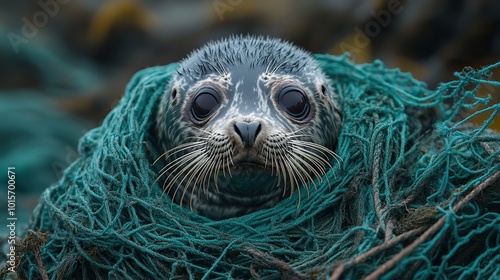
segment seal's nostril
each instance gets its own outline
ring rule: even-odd
[[[238,122],[234,124],[234,126],[235,132],[238,134],[244,143],[246,148],[249,148],[253,146],[256,138],[258,134],[259,134],[261,130],[261,126],[260,122],[250,122],[252,123],[244,122]]]
[[[241,131],[240,130],[240,129],[244,131],[246,130],[246,125],[245,127],[244,123],[235,123],[234,126],[235,132],[239,135],[242,140],[243,141],[244,141],[244,137]]]
[[[257,125],[254,137],[254,140],[260,132],[261,130],[261,126],[260,122],[256,122]]]

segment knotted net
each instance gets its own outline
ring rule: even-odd
[[[481,89],[498,87],[500,83],[487,78],[500,63],[479,70],[469,69],[457,74],[457,80],[443,84],[436,90],[429,90],[425,84],[398,70],[386,69],[381,62],[359,65],[352,63],[347,56],[315,55],[339,95],[343,113],[343,125],[336,152],[343,159],[339,163],[332,161],[333,168],[307,192],[304,188],[276,206],[240,217],[217,221],[209,220],[171,202],[156,181],[157,175],[151,163],[160,154],[155,148],[152,128],[158,105],[169,79],[176,69],[176,64],[146,69],[136,74],[129,84],[121,101],[100,126],[84,135],[79,144],[80,158],[67,169],[62,178],[43,193],[29,230],[16,248],[20,256],[17,272],[22,278],[35,279],[247,279],[252,277],[266,279],[319,279],[336,278],[355,279],[368,275],[385,279],[408,277],[428,278],[441,276],[483,279],[500,277],[500,136],[487,128],[499,114],[500,104],[491,104],[472,115],[487,114],[486,121],[480,126],[473,126],[460,114],[490,100],[477,94]]]

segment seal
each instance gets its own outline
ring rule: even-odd
[[[341,110],[330,80],[323,74],[319,66],[309,53],[287,42],[278,39],[249,36],[234,36],[229,38],[208,44],[192,53],[180,63],[179,67],[167,86],[157,113],[155,131],[158,141],[158,148],[164,152],[155,163],[161,162],[158,178],[163,178],[163,190],[180,206],[187,205],[194,212],[215,220],[235,217],[273,206],[297,190],[300,196],[301,189],[315,183],[314,178],[321,178],[331,166],[330,161],[339,157],[334,153],[341,124]]]

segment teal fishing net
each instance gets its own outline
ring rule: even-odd
[[[152,133],[155,115],[167,82],[176,68],[176,64],[142,70],[132,78],[121,101],[100,126],[86,134],[79,143],[80,158],[65,171],[62,179],[43,192],[29,229],[16,248],[19,257],[18,274],[23,279],[244,279],[253,278],[272,279],[333,278],[357,279],[363,276],[388,278],[461,278],[492,279],[500,276],[500,135],[486,128],[499,114],[500,104],[491,104],[476,113],[489,116],[482,126],[474,126],[461,116],[463,111],[489,102],[489,97],[478,96],[479,89],[498,87],[500,83],[488,79],[489,75],[500,63],[478,70],[470,69],[456,74],[458,79],[431,90],[408,74],[385,68],[381,62],[359,65],[351,63],[347,56],[316,55],[316,58],[339,94],[343,112],[343,126],[336,152],[343,160],[339,162],[332,161],[333,168],[307,192],[305,188],[273,207],[236,218],[213,221],[172,203],[155,180],[157,175],[151,162],[160,154],[154,147]]]

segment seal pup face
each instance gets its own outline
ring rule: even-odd
[[[341,114],[329,81],[309,54],[293,45],[276,39],[249,37],[234,37],[210,44],[194,52],[181,62],[176,74],[169,83],[158,112],[156,127],[160,147],[165,153],[158,159],[164,164],[159,176],[164,179],[163,188],[177,204],[189,206],[192,211],[213,219],[221,219],[238,216],[273,206],[285,197],[309,183],[326,172],[331,157],[337,157],[332,151],[336,145],[341,119]]]

